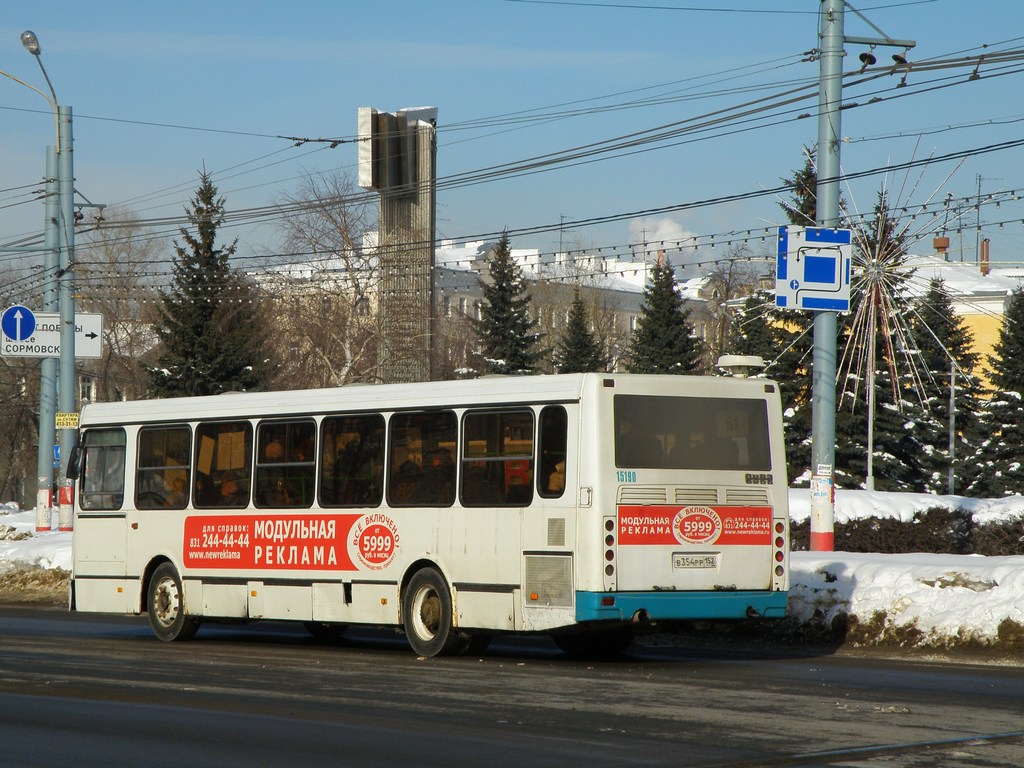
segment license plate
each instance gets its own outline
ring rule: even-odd
[[[719,562],[719,553],[673,553],[673,569],[714,569],[718,568]]]

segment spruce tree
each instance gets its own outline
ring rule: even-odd
[[[817,150],[804,147],[805,162],[803,167],[795,172],[791,178],[781,180],[793,188],[793,196],[791,202],[779,203],[790,223],[799,226],[815,226],[817,218],[817,208],[816,191],[817,181],[815,159]]]
[[[992,395],[979,415],[981,431],[985,436],[979,443],[974,460],[974,481],[968,488],[968,495],[993,498],[1024,493],[1024,289],[1019,288],[1012,294],[1005,312],[998,339],[990,357]]]
[[[537,321],[530,316],[531,297],[527,289],[521,270],[513,261],[509,237],[505,231],[494,249],[489,264],[489,280],[480,279],[483,301],[481,319],[473,322],[482,346],[482,353],[489,373],[521,375],[533,373],[541,354],[538,348],[540,334],[536,331]]]
[[[255,303],[255,287],[231,267],[229,262],[236,249],[237,240],[226,246],[217,244],[218,231],[224,220],[224,198],[220,197],[208,174],[201,173],[199,187],[185,212],[193,231],[185,227],[180,229],[183,245],[176,241],[172,283],[169,290],[161,293],[161,317],[154,329],[161,344],[157,364],[148,368],[151,395],[162,397],[217,394],[226,391],[265,389],[271,371],[263,351],[263,333]]]
[[[608,360],[590,327],[588,313],[582,297],[580,286],[575,286],[564,333],[558,341],[555,349],[554,362],[557,372],[562,373],[598,372],[607,370]]]
[[[978,435],[978,414],[984,390],[975,372],[979,357],[973,350],[973,337],[963,318],[954,313],[952,301],[941,278],[930,281],[928,293],[917,302],[911,325],[920,355],[925,406],[928,418],[919,424],[920,440],[924,448],[923,463],[927,490],[937,493],[956,492],[958,488],[966,487],[973,478],[968,470]],[[954,396],[954,457],[949,451],[950,401],[951,392]],[[952,464],[955,484],[951,492],[949,486],[949,472]]]
[[[670,261],[659,259],[654,266],[650,281],[645,288],[635,330],[631,337],[627,354],[627,370],[632,373],[701,374],[702,344],[695,336],[684,301],[678,290],[676,278]]]
[[[807,312],[776,307],[774,295],[766,291],[760,291],[751,295],[737,312],[732,324],[729,351],[733,354],[760,356],[767,365],[760,375],[778,382],[785,426],[787,467],[791,483],[807,482],[810,460],[810,380],[808,376],[812,338],[807,325]]]
[[[811,475],[812,422],[811,385],[813,333],[813,314],[807,311],[776,308],[771,311],[769,322],[780,327],[780,350],[776,364],[767,369],[768,376],[779,381],[783,400],[788,472],[792,483],[807,485]],[[792,188],[792,200],[780,204],[790,225],[808,227],[815,227],[817,218],[817,192],[816,149],[804,147],[804,165],[789,178],[782,180]]]

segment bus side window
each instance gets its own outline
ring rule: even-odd
[[[454,504],[455,494],[456,468],[453,457],[457,446],[457,417],[453,411],[428,412],[395,414],[391,419],[388,500],[392,506],[413,506],[446,507]]]
[[[378,506],[383,496],[384,443],[385,423],[381,414],[325,417],[321,427],[321,452],[320,503],[324,506]]]
[[[126,438],[124,429],[120,428],[111,429],[92,429],[85,432],[82,439],[82,448],[85,458],[80,485],[80,505],[83,510],[120,510],[124,500]]]
[[[186,425],[167,427],[144,427],[139,430],[135,490],[135,503],[137,509],[169,508],[174,509],[185,509],[188,499],[191,433]]]
[[[545,498],[557,498],[562,496],[564,492],[567,454],[567,414],[562,406],[547,406],[541,412],[539,438],[539,471],[537,475],[537,487],[539,495]]]
[[[461,501],[464,506],[524,506],[531,502],[534,471],[534,413],[528,410],[466,412],[463,423],[462,466],[462,482]]]
[[[193,486],[193,505],[199,507],[244,507],[248,504],[251,479],[253,431],[251,423],[247,421],[202,423],[196,428],[195,471]]]
[[[314,493],[315,471],[315,442],[316,424],[310,419],[292,422],[278,421],[261,422],[258,427],[255,484],[255,504],[260,507],[295,508],[309,508],[312,504]]]

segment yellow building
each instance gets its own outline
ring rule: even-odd
[[[986,251],[982,250],[982,261],[961,262],[953,260],[953,256],[942,248],[944,238],[936,238],[937,252],[926,256],[910,256],[905,265],[914,271],[910,284],[915,295],[923,295],[928,289],[930,282],[936,278],[942,279],[952,301],[954,312],[961,317],[974,338],[974,351],[978,354],[981,368],[978,372],[984,380],[989,369],[988,361],[1001,329],[1006,306],[1012,293],[1024,284],[1024,267],[991,265],[986,258]]]

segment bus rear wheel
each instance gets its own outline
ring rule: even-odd
[[[188,640],[195,636],[199,624],[198,620],[185,614],[184,610],[182,582],[178,573],[172,563],[166,562],[156,568],[150,581],[147,597],[147,612],[152,629],[157,638],[166,642]]]
[[[435,568],[427,567],[416,572],[410,580],[403,594],[402,608],[404,629],[410,646],[417,655],[428,657],[457,654],[465,648],[466,640],[453,624],[453,609],[450,590],[443,576]]]

